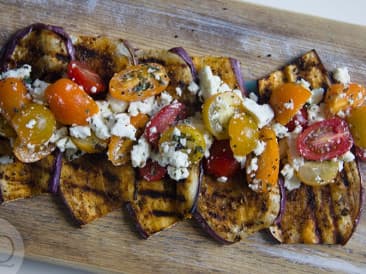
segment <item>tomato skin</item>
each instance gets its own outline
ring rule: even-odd
[[[74,60],[69,63],[68,67],[68,71],[67,73],[69,78],[71,79],[79,85],[81,85],[88,94],[91,95],[97,94],[102,92],[106,90],[105,86],[102,79],[101,78],[97,73],[93,71],[85,64]]]
[[[218,140],[220,141],[215,141],[210,150],[210,155],[208,158],[204,158],[203,162],[203,166],[206,174],[212,175],[216,177],[232,177],[236,172],[240,170],[240,163],[236,161],[231,150],[229,140]]]
[[[307,108],[302,108],[302,110],[301,108],[287,125],[286,123],[286,127],[287,127],[289,132],[292,132],[298,125],[302,127],[303,129],[307,127],[308,121],[308,113],[306,109]]]
[[[48,104],[56,119],[56,120],[65,125],[70,125],[74,124],[81,125],[88,125],[87,119],[95,114],[99,111],[98,105],[96,103],[86,92],[70,79],[62,78],[47,87],[45,94]]]
[[[354,140],[354,143],[358,146],[362,148],[366,148],[366,126],[365,122],[366,112],[366,107],[365,105],[360,107],[352,109],[349,116],[347,118],[347,122],[349,123],[351,132]]]
[[[145,138],[153,145],[157,145],[160,137],[160,134],[177,121],[185,118],[187,114],[185,105],[179,102],[174,102],[169,105],[162,108],[159,112],[155,114],[152,118],[147,124],[144,134]]]
[[[8,121],[17,113],[27,104],[31,102],[30,98],[27,96],[28,94],[27,90],[22,80],[15,78],[7,78],[0,81],[0,106],[1,112]]]
[[[149,159],[144,167],[140,168],[139,169],[139,173],[141,178],[145,179],[145,180],[150,182],[152,181],[156,181],[160,180],[164,178],[167,172],[166,168],[161,166],[156,162]]]
[[[337,117],[335,117],[312,124],[301,133],[299,135],[297,139],[297,150],[305,159],[319,161],[328,160],[340,156],[349,151],[353,144],[353,140],[347,124],[345,121]]]

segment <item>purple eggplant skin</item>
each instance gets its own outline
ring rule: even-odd
[[[60,179],[62,164],[62,159],[63,155],[62,154],[58,149],[55,153],[55,157],[53,169],[53,173],[51,179],[49,183],[49,189],[48,189],[50,193],[57,194],[58,192],[59,187],[60,183]]]
[[[231,64],[232,70],[233,70],[236,77],[237,82],[239,89],[242,93],[243,97],[247,97],[247,92],[244,86],[244,81],[243,76],[241,71],[240,62],[236,59],[233,58],[229,58]]]
[[[140,236],[144,239],[148,239],[150,235],[147,234],[142,227],[138,221],[137,218],[136,214],[130,202],[127,202],[125,205],[126,210],[133,220],[135,225],[135,227]]]
[[[9,69],[9,60],[15,49],[20,40],[22,39],[30,33],[36,30],[48,30],[57,34],[64,40],[66,48],[71,60],[75,60],[75,50],[70,37],[65,31],[62,27],[44,24],[42,23],[34,23],[22,29],[17,31],[6,44],[0,60],[0,67],[3,72]]]
[[[192,207],[189,212],[190,214],[194,214],[196,210],[198,204],[198,200],[201,187],[204,173],[202,160],[199,165],[199,176],[196,194],[193,202]]]
[[[194,211],[192,215],[193,217],[198,223],[205,232],[211,237],[219,243],[222,244],[227,245],[235,243],[236,242],[231,242],[224,239],[217,234],[207,223],[198,211]]]
[[[280,201],[280,210],[278,215],[274,222],[275,225],[280,224],[283,215],[285,211],[286,201],[286,190],[284,184],[284,180],[282,176],[279,176],[278,184],[279,186],[281,198]]]
[[[170,48],[169,52],[171,52],[178,55],[179,56],[184,60],[189,67],[191,71],[193,78],[195,82],[198,82],[198,74],[191,58],[185,49],[181,47]]]

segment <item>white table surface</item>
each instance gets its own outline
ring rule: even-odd
[[[308,0],[304,1],[284,0],[240,0],[244,2],[248,2],[264,6],[270,7],[316,16],[322,17],[339,21],[366,26],[366,18],[365,14],[366,10],[366,1],[362,0]],[[68,268],[61,266],[46,263],[42,263],[26,259],[23,264],[18,273],[19,274],[82,274],[90,273],[92,272],[72,268]]]

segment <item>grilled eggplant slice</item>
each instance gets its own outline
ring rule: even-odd
[[[162,180],[149,182],[145,180],[138,180],[136,183],[133,198],[126,203],[127,210],[133,219],[134,219],[137,230],[143,238],[147,238],[154,234],[172,226],[182,218],[177,212],[177,205],[179,202],[176,193],[176,183],[169,180]]]
[[[188,105],[195,105],[197,101],[196,95],[189,92],[188,87],[193,80],[194,82],[194,77],[190,68],[188,64],[178,55],[172,52],[165,50],[160,50],[141,50],[136,53],[139,63],[158,63],[162,65],[166,68],[170,81],[169,85],[167,88],[167,90],[172,97]]]
[[[256,193],[249,188],[243,178],[246,176],[238,176],[230,179],[225,183],[221,183],[207,175],[202,176],[201,190],[198,199],[196,211],[194,213],[194,217],[209,234],[222,243],[233,243],[238,241],[259,230],[267,228],[273,224],[280,212],[281,194],[278,184],[266,193]]]
[[[127,182],[134,181],[134,172],[131,166],[127,165],[118,167],[113,166],[103,155],[87,155],[70,162],[63,162],[60,179],[59,192],[62,198],[75,220],[81,225],[89,223],[94,220],[101,217],[114,210],[122,206],[122,202],[121,189]]]
[[[320,59],[316,51],[313,49],[302,56],[296,59],[288,65],[280,69],[273,72],[267,76],[263,78],[258,80],[258,89],[261,102],[265,103],[269,101],[270,96],[273,89],[282,84],[288,82],[295,82],[298,80],[303,79],[310,83],[312,89],[320,88],[324,88],[326,91],[332,82],[328,73]]]
[[[286,203],[281,222],[271,227],[270,230],[273,236],[281,243],[309,243],[316,244],[320,243],[329,244],[346,244],[352,235],[357,225],[359,219],[362,206],[362,190],[361,179],[357,163],[354,161],[345,163],[343,171],[339,173],[335,183],[319,187],[311,187],[303,184],[300,188],[286,193]]]
[[[54,161],[55,157],[52,155],[49,156],[35,163],[29,164],[25,164],[15,159],[14,162],[6,164],[0,164],[0,202],[7,202],[19,199],[27,198],[48,192],[49,183],[52,178],[54,170]],[[12,157],[12,150],[8,140],[0,139],[0,156],[8,156]]]

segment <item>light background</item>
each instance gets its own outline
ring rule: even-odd
[[[322,17],[348,23],[362,25],[366,26],[366,0],[307,0],[303,1],[299,0],[241,0],[239,1],[248,2],[274,8],[307,14],[310,15]],[[18,274],[80,274],[91,273],[89,272],[83,271],[71,268],[66,268],[50,264],[42,263],[26,259]]]

